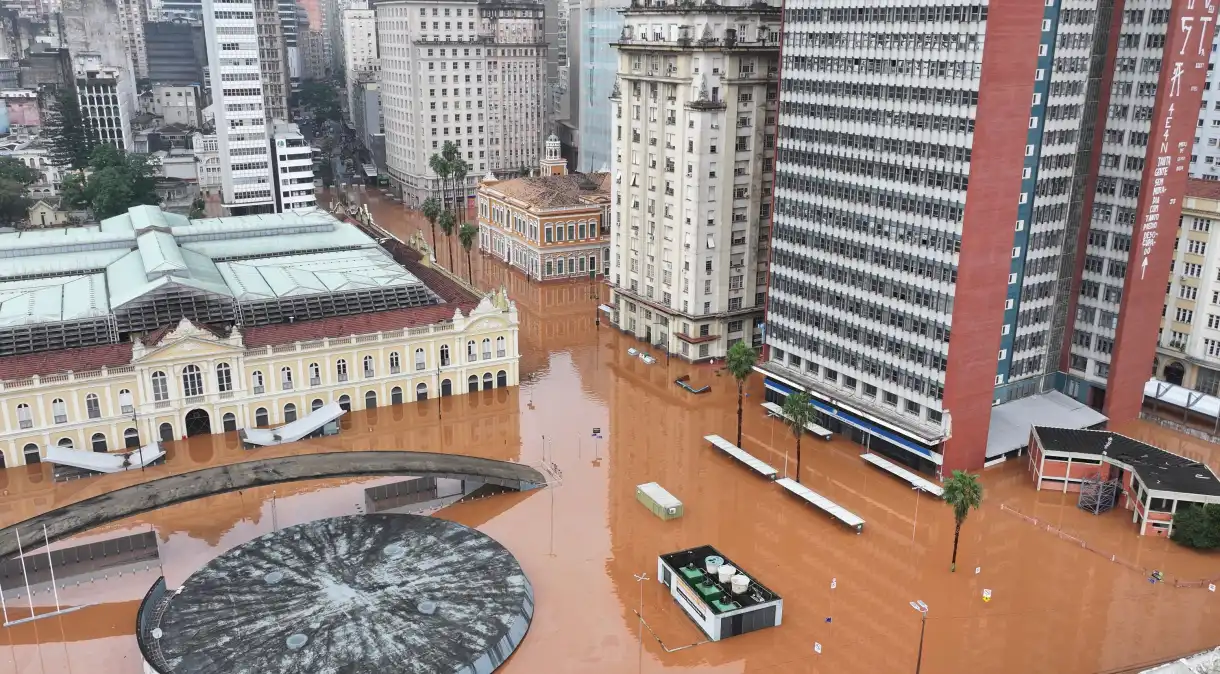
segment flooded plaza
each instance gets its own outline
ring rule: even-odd
[[[1034,490],[1026,462],[1016,459],[984,471],[985,502],[963,525],[957,573],[948,571],[955,525],[949,507],[860,460],[862,448],[839,437],[827,442],[805,436],[800,481],[867,520],[862,534],[856,534],[708,446],[705,434],[736,435],[736,386],[718,367],[661,359],[649,366],[626,351],[643,345],[595,321],[598,289],[587,281],[540,285],[473,251],[473,272],[460,245],[452,242],[456,271],[484,289],[506,285],[521,314],[521,386],[346,414],[340,435],[251,452],[241,449],[235,434],[203,436],[168,444],[167,464],[136,472],[53,484],[47,464],[0,471],[0,525],[146,479],[263,457],[342,450],[411,450],[472,455],[532,465],[555,463],[563,479],[546,489],[500,495],[443,507],[434,515],[477,528],[510,549],[530,577],[537,603],[530,633],[501,671],[506,674],[659,672],[868,674],[915,671],[921,622],[909,602],[922,599],[929,607],[922,673],[1112,673],[1220,644],[1220,595],[1206,588],[1220,578],[1220,556],[1191,552],[1163,539],[1138,536],[1126,509],[1093,516],[1076,508],[1077,495]],[[162,572],[172,589],[217,556],[264,533],[320,518],[364,512],[366,488],[402,478],[379,477],[318,480],[247,489],[171,506],[107,525],[54,546],[62,547],[140,531],[155,531],[162,561],[70,585],[58,593],[63,605],[87,605],[81,610],[0,630],[0,674],[137,674],[143,666],[134,635],[139,600]],[[658,555],[705,544],[716,547],[784,598],[783,626],[700,646],[703,636],[655,579]],[[761,376],[748,383],[742,444],[747,451],[794,477],[796,448],[789,430],[764,414]],[[1115,430],[1220,468],[1220,452],[1206,442],[1142,422]],[[403,239],[428,223],[372,190],[365,195],[378,223]],[[684,516],[663,522],[635,500],[635,485],[656,481],[684,503]],[[5,587],[10,618],[28,614],[28,599]],[[688,374],[694,387],[711,385],[710,393],[694,396],[673,383]],[[33,597],[41,613],[54,603],[46,592]],[[1163,571],[1165,582],[1148,582],[1152,569]],[[449,261],[443,240],[437,257]]]

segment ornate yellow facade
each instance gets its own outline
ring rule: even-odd
[[[0,449],[5,466],[23,465],[45,455],[48,444],[107,451],[199,433],[231,431],[250,426],[276,426],[302,416],[332,400],[355,410],[412,402],[429,397],[517,385],[519,380],[518,318],[516,308],[502,295],[485,297],[467,316],[457,309],[452,319],[433,324],[374,333],[247,347],[239,328],[221,336],[184,320],[158,339],[130,344],[130,359],[85,371],[75,371],[66,351],[46,373],[11,380],[0,370]]]

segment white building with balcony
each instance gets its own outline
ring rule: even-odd
[[[274,146],[272,156],[272,164],[276,187],[275,191],[277,212],[288,210],[314,207],[317,203],[314,184],[312,149],[296,124],[277,122],[274,125]]]

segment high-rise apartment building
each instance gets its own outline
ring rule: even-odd
[[[81,53],[73,56],[73,75],[82,117],[93,132],[97,140],[125,151],[134,151],[131,124],[136,111],[135,86],[128,70],[104,64],[100,55],[89,53]]]
[[[276,184],[276,212],[295,209],[313,208],[316,204],[313,169],[312,149],[309,143],[301,133],[297,125],[279,121],[272,123],[273,134],[272,169]]]
[[[1100,409],[1114,422],[1137,416],[1157,339],[1155,315],[1162,305],[1218,2],[1157,0],[996,0],[980,5],[931,0],[886,7],[832,0],[793,0],[785,6],[783,78],[766,360],[768,396],[800,389],[813,395],[821,424],[929,472],[978,467],[1026,445],[1030,422],[1066,426],[1097,418],[1084,405]]]
[[[609,99],[616,83],[619,60],[618,52],[612,45],[620,36],[624,21],[621,10],[628,5],[628,0],[582,0],[580,7],[580,32],[577,40],[572,43],[580,58],[579,80],[572,106],[578,110],[580,152],[575,165],[580,172],[606,171],[610,170],[613,133],[616,125]]]
[[[354,120],[355,99],[358,83],[365,72],[378,70],[378,56],[375,11],[366,7],[350,7],[341,12],[345,83],[349,116]]]
[[[177,20],[170,22],[150,22],[145,24],[145,37],[147,42],[148,78],[154,84],[179,85],[204,84],[204,70],[208,62],[207,49],[201,20]]]
[[[243,2],[204,0],[204,19],[221,174],[221,195],[223,204],[233,214],[276,211],[284,208],[284,193],[273,158],[272,144],[276,123],[286,123],[288,119],[287,98],[288,84],[284,68],[282,30],[275,0],[250,0]],[[301,178],[293,171],[292,180]],[[295,187],[287,191],[298,191],[303,188]],[[283,128],[286,134],[296,130]]]
[[[440,196],[440,184],[428,162],[449,140],[458,146],[469,168],[466,183],[459,190],[466,199],[473,195],[478,179],[489,173],[527,171],[539,163],[545,119],[547,45],[544,39],[543,5],[538,2],[515,0],[424,2],[413,0],[385,0],[375,5],[382,75],[381,100],[386,138],[387,167],[393,188],[402,194],[405,204],[417,205],[430,196]]]
[[[1190,173],[1191,177],[1206,180],[1220,180],[1220,77],[1214,68],[1220,63],[1220,31],[1213,42],[1208,74],[1208,81],[1204,88],[1202,104],[1199,111],[1198,126],[1194,141]]]
[[[633,5],[625,11],[622,33],[616,44],[619,52],[618,85],[610,97],[616,123],[612,134],[614,189],[612,255],[612,322],[618,327],[688,360],[720,359],[735,340],[759,344],[767,279],[767,241],[771,214],[778,107],[780,6],[744,3],[695,6]]]

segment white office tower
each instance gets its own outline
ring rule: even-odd
[[[98,140],[125,151],[133,151],[131,123],[136,111],[135,87],[129,69],[105,65],[100,55],[93,53],[80,53],[73,56],[73,76],[82,115]]]
[[[240,2],[203,0],[205,29],[220,162],[222,168],[221,191],[222,202],[231,215],[274,211],[275,199],[271,167],[269,117],[264,104],[263,77],[258,36],[254,25],[255,0]]]
[[[777,5],[741,3],[737,5],[632,6],[626,10],[622,36],[615,45],[619,53],[618,83],[610,97],[615,116],[612,159],[614,201],[612,277],[613,322],[621,329],[692,361],[722,357],[733,342],[760,343],[767,275],[766,270],[777,118],[780,9]]]
[[[344,72],[347,101],[347,109],[350,117],[355,108],[355,97],[358,86],[358,82],[363,74],[377,69],[377,50],[376,19],[374,10],[355,4],[341,12],[344,62]]]
[[[482,176],[527,170],[538,165],[542,149],[547,86],[543,7],[542,3],[462,0],[445,2],[419,2],[412,0],[383,0],[375,5],[382,78],[381,96],[386,138],[386,162],[392,185],[409,205],[417,205],[432,195],[440,196],[440,183],[429,167],[429,159],[449,141],[456,143],[469,168],[466,183],[459,191],[469,198]]]
[[[1207,86],[1203,93],[1203,99],[1199,113],[1198,130],[1194,140],[1189,177],[1207,180],[1220,180],[1220,76],[1215,69],[1220,60],[1220,32],[1211,47]]]
[[[276,180],[276,212],[289,210],[314,207],[316,203],[311,146],[301,133],[297,125],[278,121],[273,124],[274,140],[272,159],[273,174]]]

